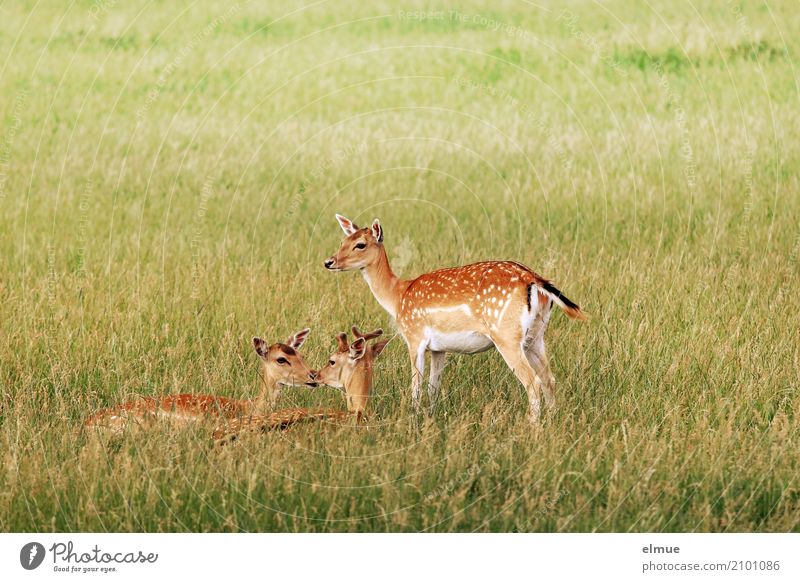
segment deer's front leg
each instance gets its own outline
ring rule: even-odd
[[[409,352],[412,368],[412,381],[411,385],[412,393],[412,408],[415,414],[419,412],[420,402],[420,397],[421,385],[425,367],[425,355],[426,347],[423,342],[409,342]]]
[[[430,373],[428,389],[429,403],[430,414],[434,414],[439,395],[441,382],[441,377],[445,366],[446,352],[431,351]]]

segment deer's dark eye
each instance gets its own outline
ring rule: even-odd
[[[354,249],[358,250],[362,250],[366,248],[366,243],[360,242],[354,246]]]
[[[329,360],[328,364],[332,367],[335,366],[336,362],[333,360]]]
[[[278,359],[277,357],[277,363],[281,365],[286,365],[289,363],[287,359],[283,357],[279,357]]]

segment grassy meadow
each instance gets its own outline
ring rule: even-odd
[[[195,2],[46,1],[0,4],[0,531],[800,531],[800,120],[798,70],[800,15],[794,2],[591,3]],[[496,352],[448,358],[440,410],[416,424],[410,416],[410,369],[401,337],[392,341],[379,362],[369,428],[314,426],[249,438],[223,450],[211,447],[207,427],[169,428],[102,441],[81,430],[90,412],[132,397],[192,391],[251,398],[258,391],[258,359],[249,340],[256,334],[275,342],[308,325],[313,331],[304,349],[312,366],[321,366],[335,346],[334,334],[353,325],[395,331],[358,273],[328,274],[321,265],[342,240],[335,211],[364,224],[379,216],[391,262],[401,276],[483,259],[517,259],[549,278],[592,315],[584,324],[554,313],[547,338],[557,385],[558,411],[536,431],[526,422],[527,396]],[[294,388],[284,392],[283,405],[345,406],[335,390]]]

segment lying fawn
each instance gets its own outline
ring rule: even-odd
[[[313,420],[343,420],[355,416],[356,422],[360,422],[365,418],[364,414],[373,382],[374,362],[388,343],[388,339],[368,346],[367,341],[379,337],[383,332],[379,329],[363,335],[354,325],[352,331],[356,339],[352,344],[348,344],[346,333],[337,334],[338,350],[331,355],[327,364],[317,373],[316,380],[320,384],[345,390],[348,412],[338,410],[294,408],[277,411],[269,414],[244,417],[226,420],[217,427],[213,434],[214,440],[221,444],[234,440],[243,432],[266,432]]]
[[[346,333],[337,334],[338,350],[331,355],[327,364],[318,372],[317,381],[321,384],[336,388],[344,389],[346,395],[348,414],[355,415],[357,422],[363,419],[369,396],[373,384],[374,368],[374,363],[387,345],[389,340],[384,340],[368,346],[367,342],[382,335],[383,331],[379,329],[365,334],[360,332],[358,328],[353,325],[352,332],[356,339],[349,345]]]
[[[218,444],[222,445],[235,440],[243,433],[263,433],[274,430],[282,430],[294,425],[315,420],[331,419],[338,420],[343,420],[348,417],[348,413],[344,411],[329,409],[287,408],[265,414],[257,414],[232,418],[223,418],[212,433],[213,440]]]
[[[407,344],[412,367],[412,402],[415,412],[419,409],[421,380],[424,372],[426,351],[431,351],[431,366],[428,392],[431,411],[436,404],[446,353],[478,353],[495,346],[528,392],[530,421],[537,424],[540,417],[540,402],[543,390],[548,408],[554,407],[554,380],[545,350],[544,337],[554,302],[572,319],[586,319],[585,314],[550,282],[520,263],[509,261],[489,261],[434,271],[409,280],[399,279],[391,269],[383,243],[384,232],[377,218],[369,228],[360,228],[350,220],[337,214],[337,219],[346,237],[336,254],[325,260],[324,265],[330,271],[360,270],[377,301],[391,315]]]
[[[147,397],[98,411],[86,420],[85,426],[104,428],[116,433],[124,431],[129,422],[141,425],[162,418],[180,421],[193,421],[211,417],[235,418],[249,415],[275,405],[283,385],[299,385],[316,386],[316,372],[308,367],[299,351],[310,331],[305,329],[290,337],[287,342],[269,345],[261,338],[253,337],[254,349],[261,359],[261,374],[262,388],[255,401],[233,399],[205,394],[178,394],[159,398]]]

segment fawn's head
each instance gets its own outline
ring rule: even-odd
[[[328,362],[319,372],[317,376],[317,382],[331,387],[344,389],[347,396],[348,409],[352,412],[363,412],[373,383],[373,363],[383,351],[389,340],[380,341],[370,345],[366,342],[380,336],[383,332],[379,329],[363,335],[355,326],[351,329],[356,339],[352,343],[348,343],[347,334],[341,333],[336,336],[338,345],[337,349],[330,357]]]
[[[354,223],[343,216],[337,214],[336,218],[346,236],[342,242],[337,253],[325,260],[323,265],[330,271],[346,271],[362,269],[378,261],[381,255],[383,239],[383,230],[377,218],[369,228],[360,228]]]
[[[258,337],[253,337],[253,343],[256,353],[261,357],[265,383],[273,385],[305,385],[313,387],[317,385],[317,372],[309,367],[298,350],[303,344],[310,332],[308,328],[294,334],[284,343],[279,342],[269,345],[262,339]]]

